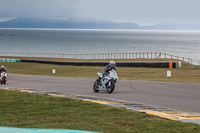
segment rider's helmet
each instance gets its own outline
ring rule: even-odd
[[[0,67],[5,69],[5,67],[3,66]]]
[[[116,66],[116,62],[112,60],[109,62],[109,66],[110,64],[113,68],[114,67]]]

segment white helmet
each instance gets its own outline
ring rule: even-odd
[[[109,65],[111,65],[115,67],[116,66],[116,62],[112,60],[109,62]]]
[[[1,68],[6,68],[3,66],[1,66]]]

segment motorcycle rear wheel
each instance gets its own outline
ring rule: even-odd
[[[115,87],[115,82],[112,80],[110,81],[111,83],[109,87],[107,83],[106,90],[107,88],[107,93],[112,93],[114,91]]]
[[[95,92],[99,92],[98,87],[98,81],[96,80],[93,86],[93,91]]]

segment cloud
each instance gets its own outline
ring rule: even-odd
[[[76,8],[78,5],[80,1],[81,0],[0,0],[0,17],[44,17],[61,18],[71,16],[77,14],[77,10],[78,11]]]
[[[93,18],[99,18],[106,19],[118,22],[133,22],[147,24],[151,23],[172,22],[200,22],[200,15],[199,17],[200,7],[199,9],[200,1],[198,0],[140,0],[0,0],[0,17],[32,17],[55,18],[66,18],[72,16],[86,17]]]
[[[130,21],[134,22],[138,21],[145,22],[159,22],[188,21],[199,21],[200,23],[199,11],[200,13],[200,7],[199,9],[200,1],[198,0],[147,0],[85,0],[85,1],[81,3],[81,5],[79,9],[81,9],[83,14],[87,16],[91,16],[94,17],[96,16],[108,19],[111,19],[119,22]]]

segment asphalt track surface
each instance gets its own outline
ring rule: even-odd
[[[149,81],[125,80],[120,80],[116,83],[116,87],[113,93],[109,94],[105,92],[101,92],[95,93],[92,88],[95,80],[96,79],[80,78],[55,77],[41,76],[23,75],[13,74],[8,74],[8,80],[6,85],[1,85],[1,87],[6,87],[23,88],[40,90],[47,91],[54,91],[69,94],[73,94],[89,96],[95,96],[99,97],[130,101],[162,107],[166,107],[183,111],[195,112],[200,113],[200,83],[193,83],[171,82]]]

